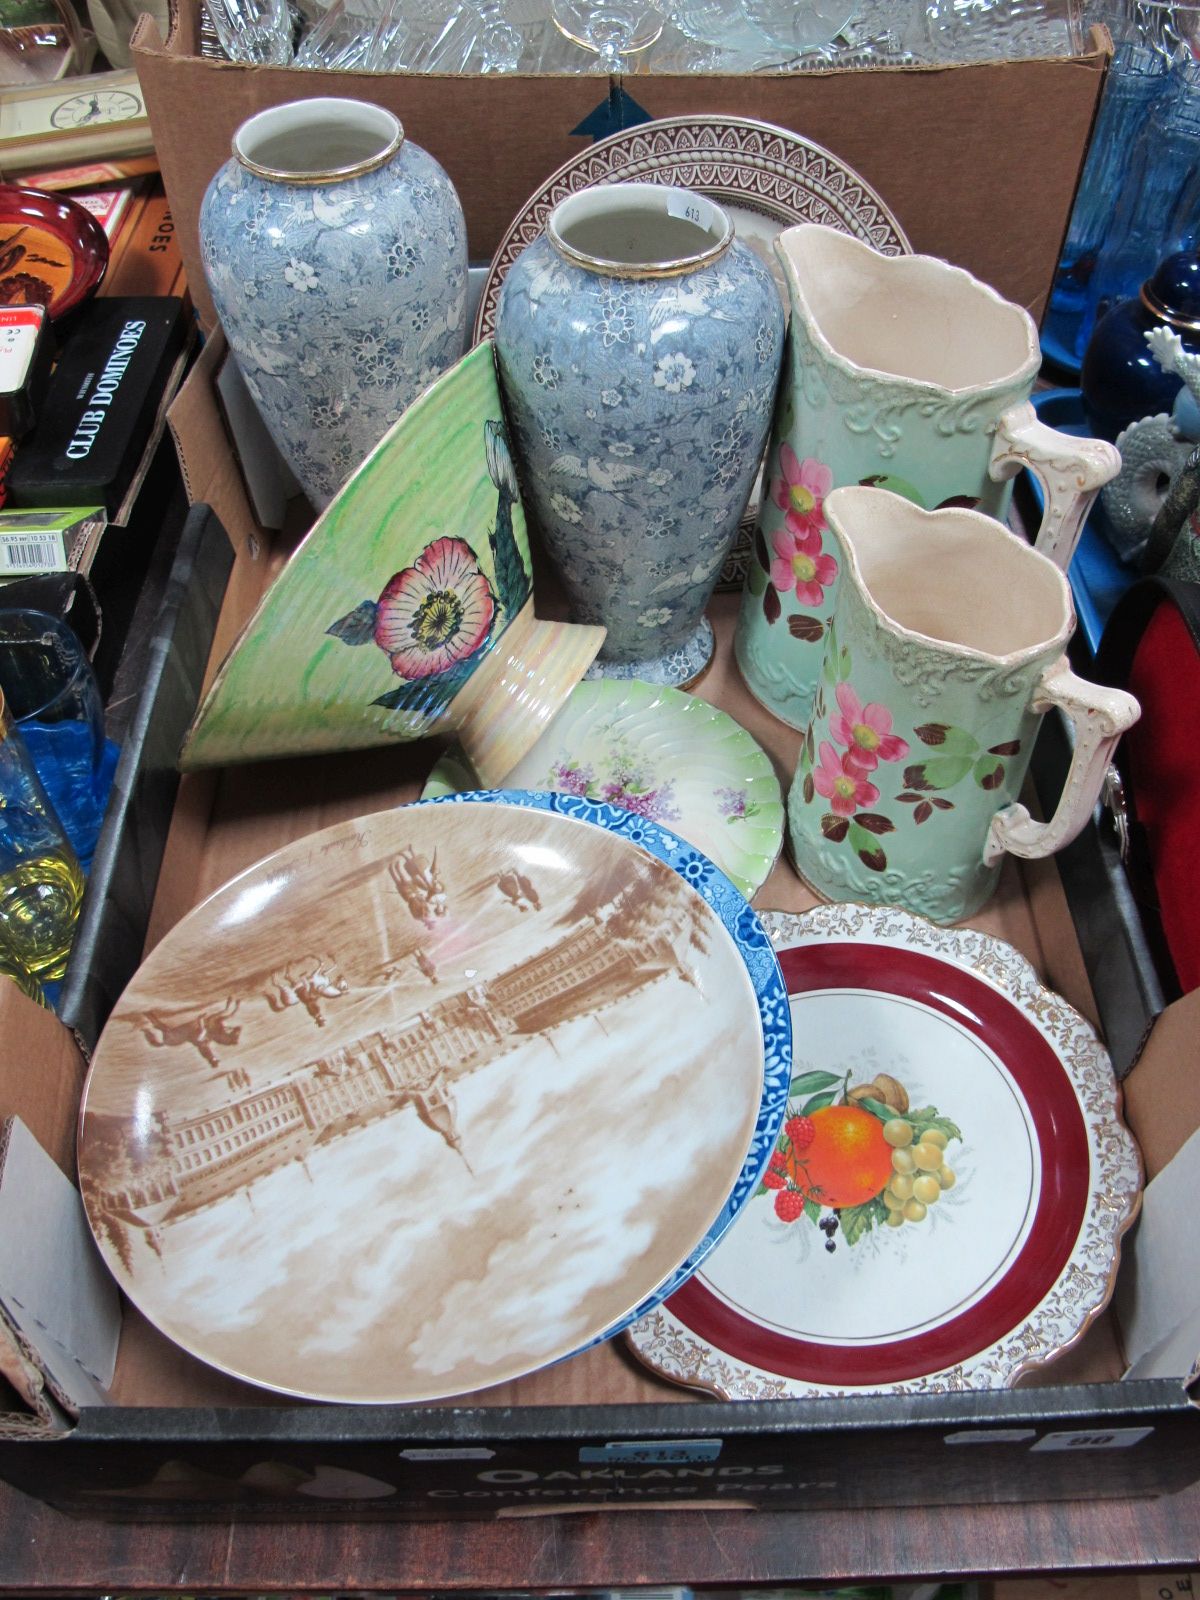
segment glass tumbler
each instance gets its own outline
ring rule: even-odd
[[[80,861],[90,861],[103,818],[108,793],[102,698],[89,659],[71,627],[60,618],[31,608],[0,608],[0,683],[16,726]]]
[[[83,872],[43,786],[22,737],[0,691],[0,942],[12,952],[20,966],[43,983],[59,980],[65,971],[84,890]]]
[[[0,933],[0,980],[8,980],[16,984],[22,993],[43,1007],[48,1004],[41,984],[13,949],[4,935]],[[3,992],[3,983],[0,981],[0,992]]]

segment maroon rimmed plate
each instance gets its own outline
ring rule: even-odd
[[[764,912],[789,992],[795,1043],[789,1114],[764,1181],[698,1275],[626,1334],[639,1359],[666,1377],[734,1399],[868,1392],[926,1392],[1007,1386],[1072,1346],[1110,1299],[1121,1241],[1140,1204],[1142,1162],[1120,1114],[1120,1094],[1107,1053],[1087,1021],[1043,985],[1023,956],[1000,941],[965,928],[944,929],[894,909],[834,904],[801,916]]]
[[[87,209],[68,197],[13,185],[0,185],[0,305],[37,303],[46,306],[50,318],[55,321],[78,307],[98,289],[109,264],[109,244],[103,226]]]

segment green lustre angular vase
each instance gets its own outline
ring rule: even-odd
[[[495,786],[538,738],[584,674],[604,639],[603,628],[540,620],[534,614],[532,570],[525,521],[508,444],[491,343],[485,341],[418,397],[321,515],[268,590],[209,685],[186,739],[179,763],[186,768],[403,743],[435,733],[456,732],[485,786]]]

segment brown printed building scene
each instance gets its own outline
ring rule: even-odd
[[[102,1242],[135,1298],[223,1366],[254,1369],[279,1337],[297,1352],[271,1355],[298,1388],[320,1393],[322,1363],[336,1354],[372,1386],[420,1384],[422,1334],[443,1296],[471,1290],[471,1362],[481,1378],[531,1343],[584,1340],[587,1321],[625,1310],[609,1253],[662,1278],[713,1221],[746,1153],[762,1062],[743,1049],[732,1073],[719,1048],[736,1049],[737,1028],[758,1029],[753,990],[726,933],[702,899],[668,868],[622,840],[565,819],[468,805],[381,814],[294,848],[280,864],[265,863],[196,911],[187,931],[150,959],[105,1032],[88,1095],[81,1146],[85,1201]],[[517,1307],[536,1281],[539,1294],[562,1299],[554,1314],[527,1328]],[[654,1037],[654,1017],[669,994],[684,1020],[667,1050]],[[657,1214],[646,1211],[646,1196],[682,1183],[691,1168],[695,1192]],[[324,956],[289,956],[310,935],[320,905]],[[630,1087],[647,1112],[644,1135],[625,1134]],[[444,1193],[462,1191],[462,1229],[444,1215]],[[300,1305],[313,1310],[312,1351],[306,1354]],[[355,1287],[366,1273],[376,1304],[365,1308]],[[376,1249],[395,1258],[386,1278],[372,1262]],[[433,1373],[448,1358],[426,1335]],[[572,1263],[560,1291],[553,1280],[565,1258]]]

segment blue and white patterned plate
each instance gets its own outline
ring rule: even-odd
[[[459,1395],[519,1376],[610,1337],[681,1286],[757,1187],[784,1114],[791,1067],[790,1008],[774,951],[754,911],[707,858],[661,825],[609,805],[560,794],[482,791],[415,803],[342,823],[297,841],[249,869],[189,913],[152,952],[118,1004],[97,1046],[84,1097],[79,1146],[80,1189],[102,1254],[131,1299],[166,1336],[215,1367],[282,1393],[329,1401],[397,1404]]]

